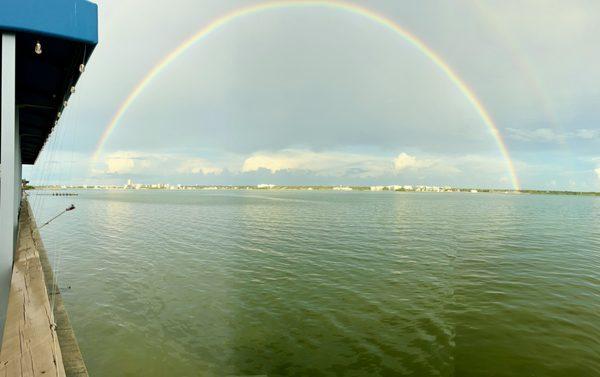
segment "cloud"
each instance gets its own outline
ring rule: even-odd
[[[589,140],[600,138],[600,130],[584,129],[577,129],[571,132],[563,132],[554,130],[550,128],[524,129],[507,128],[509,137],[515,140],[529,142],[550,142],[563,143],[570,139]]]
[[[597,168],[593,171],[595,172],[598,179],[599,181],[600,179],[600,167]]]
[[[574,134],[579,138],[588,140],[593,139],[600,138],[600,130],[584,129],[580,129],[574,132]]]
[[[394,167],[396,171],[400,171],[408,169],[421,169],[430,167],[436,163],[436,161],[431,159],[418,159],[413,156],[403,152],[398,155],[394,160]]]
[[[143,183],[171,182],[187,184],[254,184],[267,182],[285,185],[328,184],[370,185],[375,184],[422,184],[463,186],[510,187],[510,177],[507,172],[506,163],[500,156],[475,154],[463,155],[434,154],[412,150],[391,154],[384,150],[369,149],[348,151],[332,150],[316,151],[305,149],[284,149],[272,151],[258,151],[249,155],[217,154],[211,151],[202,156],[180,152],[166,153],[152,153],[136,150],[124,150],[100,156],[98,162],[93,168],[93,175],[88,179],[81,178],[90,168],[85,159],[81,157],[73,166],[74,175],[68,175],[70,170],[68,164],[57,164],[54,176],[67,178],[45,180],[58,183],[71,182],[79,184],[123,184],[128,179]],[[525,176],[538,173],[517,160],[517,169]],[[24,174],[38,183],[39,172]],[[600,162],[593,160],[591,172]],[[70,153],[63,158],[74,160]],[[59,166],[66,171],[57,170]]]
[[[283,151],[285,152],[269,153],[258,153],[246,159],[243,164],[242,168],[242,172],[248,172],[255,171],[259,169],[266,169],[274,173],[278,171],[295,169],[312,170],[316,167],[315,160],[319,160],[319,155],[311,152],[293,151]]]
[[[148,161],[142,157],[136,152],[116,152],[106,157],[105,162],[107,167],[106,169],[106,173],[111,174],[124,174],[129,173],[143,169],[148,167]]]
[[[108,169],[107,170],[108,173],[126,173],[130,172],[134,169],[135,165],[134,161],[132,159],[124,158],[111,158],[107,160]]]
[[[486,172],[497,171],[498,165],[503,169],[503,163],[495,158],[491,158],[475,155],[456,156],[452,157],[435,155],[423,155],[418,157],[402,152],[393,160],[395,172],[399,172],[408,171],[434,173],[438,175],[449,176],[454,176],[462,173],[466,170],[478,169]]]
[[[277,151],[260,151],[247,156],[237,155],[219,159],[217,163],[204,158],[180,154],[147,154],[137,151],[122,151],[109,154],[103,159],[104,163],[96,171],[96,175],[125,175],[179,177],[194,180],[194,176],[203,175],[219,176],[225,181],[237,175],[249,177],[253,175],[272,174],[299,174],[305,177],[325,177],[345,179],[350,183],[363,179],[400,179],[412,181],[428,180],[442,182],[453,181],[461,177],[490,175],[497,182],[503,178],[507,167],[501,158],[476,155],[449,156],[445,155],[420,154],[401,152],[394,157],[384,154],[377,154],[370,152],[316,151],[302,149],[285,149]]]
[[[367,178],[372,177],[394,177],[401,173],[420,174],[455,175],[463,172],[463,167],[475,166],[479,167],[492,161],[490,166],[498,166],[498,161],[494,159],[475,158],[474,156],[457,157],[453,159],[436,156],[423,155],[419,157],[403,152],[392,158],[384,156],[361,153],[327,152],[317,152],[305,150],[287,149],[275,152],[258,152],[244,160],[241,171],[245,173],[257,171],[264,168],[274,174],[281,171],[305,171],[320,175],[326,175]]]
[[[376,182],[423,184],[445,184],[459,186],[468,186],[511,187],[511,181],[506,162],[502,157],[472,154],[464,155],[448,155],[401,152],[394,157],[387,155],[374,155],[366,153],[348,153],[331,151],[319,152],[304,150],[289,149],[273,152],[258,152],[245,159],[242,165],[241,174],[258,173],[262,170],[273,176],[282,176],[288,174],[302,174],[305,178],[314,177],[324,177],[330,180],[347,184],[369,184]],[[514,161],[519,169],[528,169],[527,165]]]
[[[275,152],[258,152],[245,159],[242,166],[241,171],[246,173],[256,171],[260,169],[265,169],[273,173],[290,170],[298,170],[312,172],[316,174],[328,174],[336,176],[344,175],[359,176],[363,177],[368,176],[374,176],[393,173],[393,165],[387,157],[383,157],[357,153],[331,152],[316,152],[307,150],[291,149],[286,149]]]
[[[183,174],[212,174],[217,175],[223,173],[223,168],[219,167],[205,159],[178,154],[154,153],[150,154],[137,151],[121,151],[109,154],[102,159],[103,163],[94,169],[94,174],[160,174],[167,175],[176,173]]]
[[[206,175],[209,174],[213,174],[217,175],[223,173],[223,168],[217,167],[212,165],[204,159],[195,158],[193,159],[187,160],[181,163],[179,167],[177,168],[177,172],[181,173],[202,174]]]
[[[507,128],[510,137],[515,140],[528,142],[532,141],[541,142],[564,142],[566,138],[566,135],[558,133],[550,128],[540,128],[532,130],[523,129]]]

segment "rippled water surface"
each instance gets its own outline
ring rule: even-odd
[[[89,191],[67,198],[31,194],[31,201],[39,223],[44,221],[72,202],[78,207],[41,230],[43,239],[57,270],[67,308],[91,376],[219,376],[242,375],[297,376],[600,376],[600,197],[472,194],[418,194],[381,192],[268,191]]]

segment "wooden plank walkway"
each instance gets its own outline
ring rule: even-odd
[[[87,377],[88,374],[66,312],[62,300],[58,287],[54,285],[51,267],[28,202],[23,200],[19,222],[19,231],[8,305],[8,310],[2,345],[0,352],[0,376],[5,377],[55,376],[62,377]],[[50,298],[54,298],[55,304],[54,313],[51,313]]]
[[[74,332],[70,323],[69,317],[65,308],[60,290],[57,284],[55,284],[54,276],[49,259],[38,230],[33,216],[31,216],[32,230],[32,237],[37,248],[44,273],[48,296],[50,300],[54,299],[54,314],[55,322],[57,326],[56,330],[61,350],[66,377],[88,377],[88,372],[84,361]],[[32,212],[28,203],[27,208],[30,214]]]
[[[37,249],[33,241],[30,218],[27,209],[20,214],[17,248],[14,261],[7,316],[0,355],[0,376],[10,377],[39,376],[66,376],[64,369],[60,347],[48,298],[42,267]]]

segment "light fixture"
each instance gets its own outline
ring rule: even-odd
[[[71,94],[75,93],[75,86],[71,86],[70,90]]]
[[[81,65],[80,63],[79,69],[80,73],[83,73],[85,69],[85,65],[82,63]]]
[[[37,41],[34,48],[34,52],[38,55],[42,54],[42,47],[40,42],[38,41]]]

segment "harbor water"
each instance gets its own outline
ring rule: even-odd
[[[30,191],[32,207],[39,225],[73,203],[77,207],[40,230],[91,376],[251,376],[600,376],[600,197],[450,193],[347,192],[320,191],[78,190],[78,196],[54,197]]]

